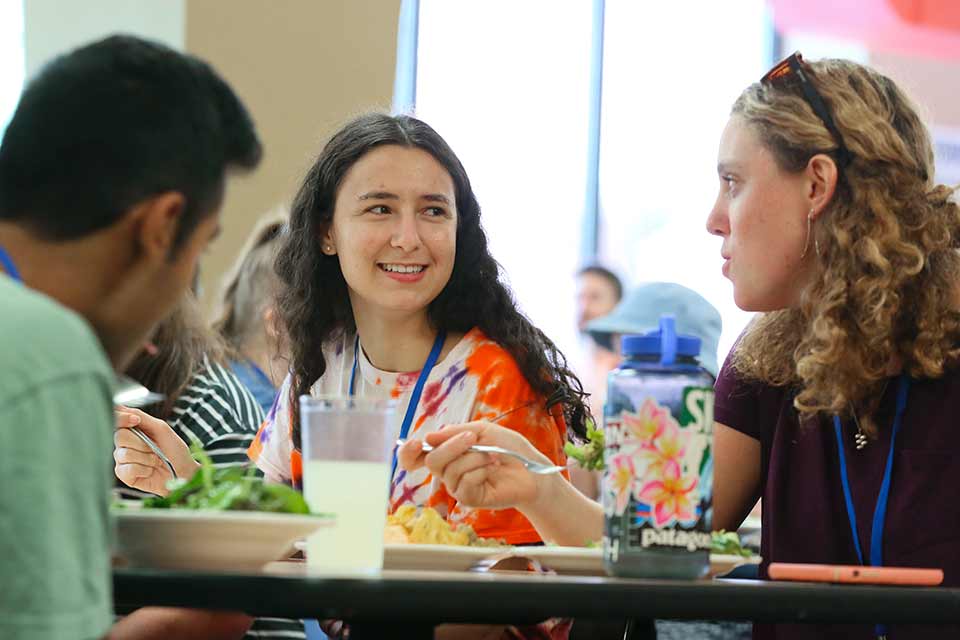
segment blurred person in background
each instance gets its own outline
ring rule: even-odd
[[[722,325],[722,319],[718,310],[696,291],[672,282],[650,282],[636,287],[608,314],[592,321],[586,326],[586,332],[597,341],[610,344],[613,352],[620,356],[620,338],[624,335],[658,330],[660,315],[667,314],[675,315],[677,332],[701,337],[702,348],[699,360],[706,370],[716,377],[718,373],[718,348]]]
[[[607,373],[619,363],[619,355],[615,352],[608,336],[594,337],[586,331],[589,322],[610,313],[621,300],[623,292],[622,282],[611,270],[599,265],[590,265],[580,270],[576,277],[576,319],[580,340],[573,358],[575,363],[574,367],[583,385],[584,390],[589,396],[588,401],[593,418],[599,422],[602,418],[604,393]],[[571,471],[573,481],[579,487],[588,489],[591,481],[589,473],[574,466]]]
[[[201,60],[135,37],[112,36],[57,57],[27,84],[0,146],[0,356],[0,510],[5,524],[0,529],[0,637],[25,640],[67,638],[239,638],[250,624],[246,615],[194,610],[143,608],[114,624],[111,570],[110,453],[115,431],[112,399],[116,370],[125,369],[159,322],[176,306],[193,279],[200,256],[220,230],[220,204],[230,170],[255,168],[261,156],[261,145],[245,107],[222,78]]]
[[[274,271],[274,263],[283,239],[283,231],[289,215],[285,212],[272,212],[260,221],[249,238],[237,262],[226,278],[213,327],[223,337],[229,349],[228,356],[231,370],[253,394],[265,414],[269,411],[280,385],[288,372],[289,359],[276,306],[280,282]]]
[[[715,377],[718,372],[718,345],[722,327],[722,320],[718,310],[696,292],[679,284],[667,282],[654,282],[641,285],[633,290],[606,316],[594,319],[586,325],[586,332],[597,341],[611,345],[614,350],[608,351],[604,361],[603,384],[598,385],[591,398],[591,407],[597,406],[594,415],[599,425],[603,425],[603,406],[606,396],[606,374],[618,366],[622,359],[620,353],[620,339],[623,335],[636,334],[658,330],[660,315],[669,314],[675,315],[677,332],[701,337],[702,347],[699,359],[704,368]],[[574,467],[570,475],[575,484],[586,496],[596,499],[599,494],[599,474]]]
[[[125,370],[126,374],[151,390],[166,396],[163,401],[142,410],[118,407],[118,426],[137,426],[148,420],[164,420],[187,445],[195,441],[209,454],[214,465],[220,467],[244,465],[248,463],[246,452],[265,414],[252,394],[228,367],[227,348],[218,334],[206,326],[201,316],[198,303],[192,293],[187,293],[170,317],[163,320],[152,335],[149,348],[142,350]],[[142,478],[141,473],[152,474],[152,468],[117,460],[117,476],[128,484],[135,484]]]
[[[587,326],[590,321],[608,314],[621,300],[623,293],[622,281],[610,269],[597,265],[591,265],[580,270],[577,275],[576,282],[576,303],[577,325],[578,330],[582,335],[586,330]],[[601,345],[609,349],[609,344]]]

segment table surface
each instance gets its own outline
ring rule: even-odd
[[[494,573],[387,571],[372,577],[333,577],[310,574],[305,564],[288,562],[270,564],[262,573],[233,574],[124,568],[114,569],[114,593],[118,611],[149,605],[241,610],[256,616],[422,622],[525,623],[556,617],[603,619],[651,618],[745,620],[768,622],[927,623],[960,623],[960,589],[799,583],[744,580],[704,580],[678,581],[582,576],[561,576],[506,572]]]

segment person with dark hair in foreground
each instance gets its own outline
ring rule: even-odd
[[[111,444],[115,436],[112,397],[115,372],[129,364],[157,323],[178,303],[192,281],[200,255],[220,230],[219,210],[228,170],[255,168],[262,150],[247,110],[224,81],[205,62],[135,37],[115,36],[81,47],[52,61],[27,86],[0,145],[0,335],[0,435],[0,508],[6,524],[0,532],[0,585],[0,636],[22,638],[229,638],[242,636],[250,620],[241,614],[142,608],[114,625],[110,563]]]

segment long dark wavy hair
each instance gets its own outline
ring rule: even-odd
[[[454,184],[458,216],[455,261],[449,282],[428,307],[428,318],[434,329],[464,333],[476,327],[510,353],[529,385],[544,398],[547,410],[560,406],[568,429],[575,438],[584,438],[589,411],[582,385],[555,344],[520,312],[508,288],[499,279],[500,267],[490,254],[480,219],[480,208],[463,165],[443,138],[427,124],[412,117],[371,113],[355,119],[336,132],[307,173],[291,207],[290,230],[278,254],[276,270],[284,286],[277,302],[292,349],[290,400],[293,406],[327,370],[322,346],[332,340],[357,332],[345,280],[337,257],[321,253],[321,239],[332,223],[337,192],[346,173],[360,158],[379,146],[390,145],[420,149],[430,154],[450,174]],[[292,411],[294,446],[300,447],[299,411]]]

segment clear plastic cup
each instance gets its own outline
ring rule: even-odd
[[[394,405],[393,401],[346,397],[319,397],[301,396],[300,401],[304,496],[312,512],[335,515],[337,524],[314,533],[307,539],[307,563],[311,572],[350,574],[368,574],[380,572],[383,562],[383,540],[388,498],[394,435]]]

